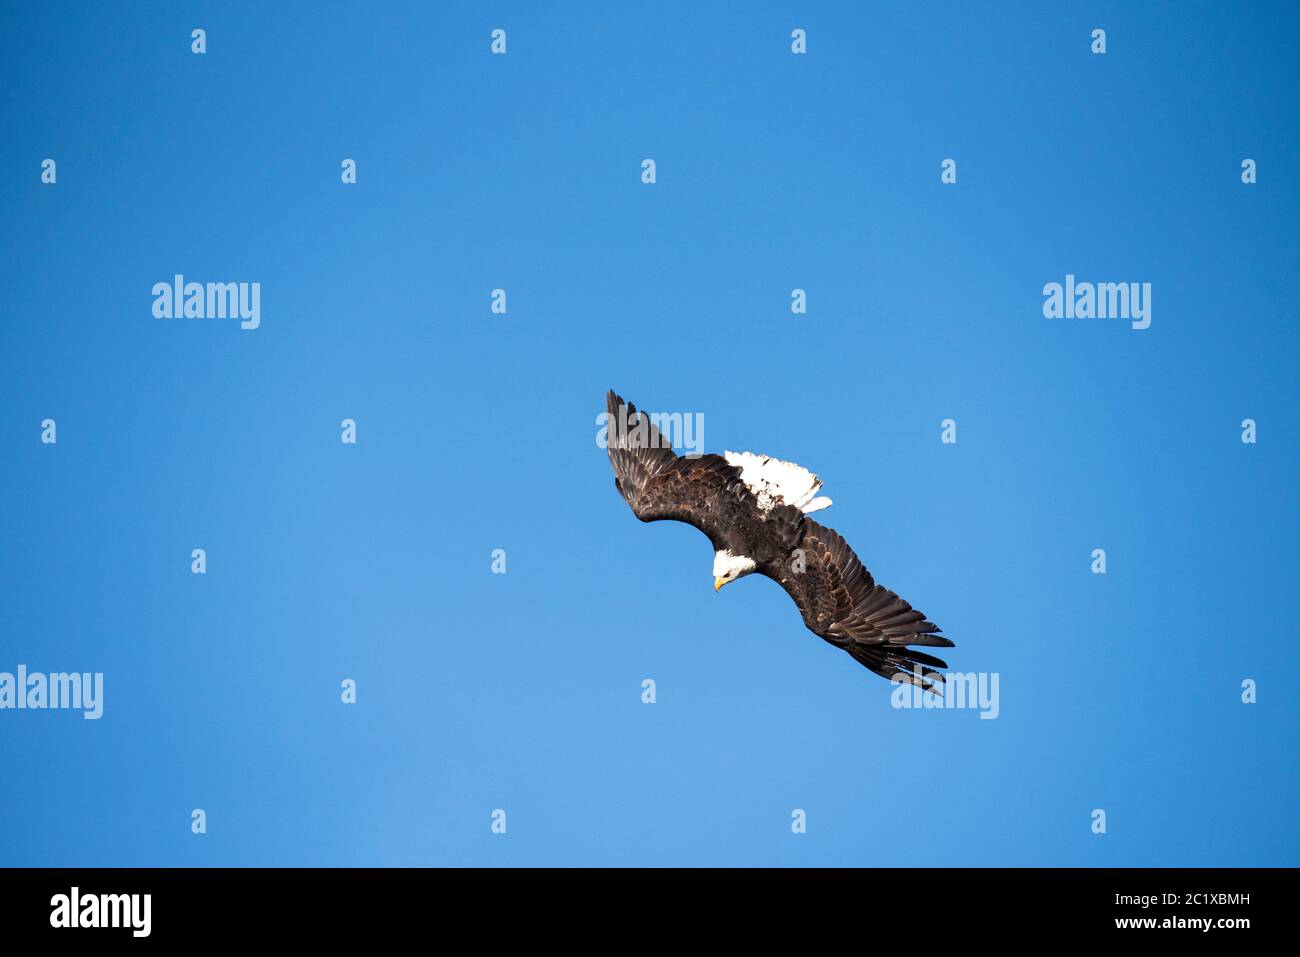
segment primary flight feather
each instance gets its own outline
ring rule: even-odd
[[[618,491],[641,521],[678,520],[700,529],[715,548],[713,572],[715,589],[755,572],[774,580],[795,600],[807,628],[879,675],[933,689],[944,679],[934,668],[947,668],[946,662],[908,645],[951,647],[954,643],[940,634],[940,629],[896,594],[878,585],[840,535],[807,516],[832,504],[828,498],[816,496],[822,485],[817,476],[795,464],[748,452],[678,457],[648,416],[610,390],[607,396],[607,447]]]

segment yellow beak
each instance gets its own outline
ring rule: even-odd
[[[719,591],[721,587],[727,583],[727,581],[725,578],[715,577],[714,583],[715,587],[715,592]]]

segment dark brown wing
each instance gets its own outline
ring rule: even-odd
[[[717,548],[738,509],[753,509],[752,495],[740,479],[740,470],[730,465],[720,456],[709,454],[691,458],[676,456],[667,441],[646,415],[611,391],[607,395],[607,446],[618,490],[641,521],[674,520],[687,523],[703,531]]]
[[[799,551],[792,560],[759,570],[780,583],[798,606],[808,628],[832,644],[840,647],[873,672],[891,679],[901,673],[911,683],[924,687],[944,681],[942,676],[930,669],[948,667],[944,661],[906,646],[911,645],[952,647],[954,643],[940,634],[940,629],[891,591],[879,585],[839,534],[805,517]]]

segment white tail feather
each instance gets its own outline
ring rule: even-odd
[[[741,469],[741,479],[755,495],[762,510],[769,511],[778,498],[785,504],[797,507],[806,514],[832,505],[828,497],[814,497],[823,485],[817,476],[797,464],[749,452],[737,453],[726,451],[724,457],[728,463]]]

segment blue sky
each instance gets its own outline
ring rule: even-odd
[[[104,716],[95,722],[66,711],[0,711],[0,865],[1300,865],[1295,629],[1298,317],[1296,8],[1286,4],[945,4],[569,5],[26,5],[5,10],[0,195],[6,316],[0,352],[2,670],[104,672]],[[778,586],[755,577],[713,593],[709,542],[687,525],[637,523],[616,493],[594,422],[609,387],[648,409],[703,413],[707,448],[770,452],[817,470],[836,504],[825,513],[880,581],[922,609],[955,640],[950,669],[1000,675],[1000,714],[893,709],[888,684],[808,632]],[[179,272],[192,280],[261,282],[261,325],[153,319],[151,287]],[[1065,278],[1152,283],[1152,324],[1043,318],[1042,287]],[[491,289],[507,290],[508,315],[490,313]],[[807,290],[808,314],[790,313],[791,289]],[[190,574],[191,549],[207,550],[207,574]],[[507,55],[489,53],[494,27],[507,30]],[[57,445],[40,443],[42,419],[57,420]],[[339,441],[343,418],[358,422],[358,444]],[[358,183],[340,183],[342,159],[357,160]],[[807,30],[808,54],[790,52],[793,28]],[[1090,573],[1093,548],[1107,551],[1107,575]],[[939,182],[943,159],[957,160],[957,184]],[[957,444],[940,443],[942,419],[957,421]],[[342,679],[357,681],[357,704],[340,703]],[[207,811],[207,834],[191,834],[192,809]],[[1241,183],[1242,159],[1258,162],[1258,183]],[[207,30],[207,53],[190,52],[193,28]],[[1107,30],[1107,53],[1089,52],[1095,27]],[[640,182],[642,159],[657,161],[657,183]],[[57,160],[57,183],[41,184],[43,159]]]

